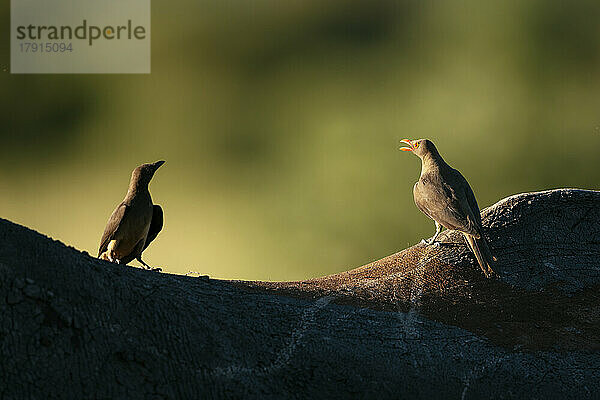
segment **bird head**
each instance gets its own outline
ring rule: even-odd
[[[401,147],[400,150],[403,151],[409,151],[418,156],[422,158],[426,155],[432,153],[437,153],[437,148],[436,150],[434,143],[427,139],[420,139],[414,140],[404,139],[400,141],[410,147]]]
[[[152,163],[142,164],[135,169],[132,174],[132,181],[139,181],[137,182],[148,184],[152,178],[157,169],[166,162],[162,160]]]

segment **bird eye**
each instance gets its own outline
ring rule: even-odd
[[[418,147],[420,143],[419,142],[415,142],[417,143],[414,143],[414,147],[417,148],[418,148]]]

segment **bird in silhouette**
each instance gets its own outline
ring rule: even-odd
[[[163,211],[159,205],[153,205],[148,186],[156,170],[166,161],[156,161],[158,162],[140,165],[133,170],[126,196],[113,212],[108,221],[101,239],[98,254],[99,258],[120,264],[127,264],[135,259],[148,269],[153,269],[141,259],[142,253],[157,236],[163,226]]]
[[[433,237],[428,240],[423,239],[424,243],[430,245],[439,245],[436,241],[442,226],[448,229],[462,232],[486,277],[496,276],[492,268],[492,256],[486,240],[483,235],[480,211],[474,194],[467,181],[459,171],[449,166],[444,160],[433,143],[427,139],[413,140],[405,139],[401,141],[410,147],[400,147],[401,151],[409,151],[421,158],[421,172],[419,180],[415,184],[413,190],[415,204],[421,211],[435,222],[436,231]]]

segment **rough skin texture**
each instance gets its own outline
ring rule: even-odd
[[[460,233],[442,232],[440,248],[417,245],[363,267],[327,277],[297,282],[257,282],[221,281],[164,274],[104,262],[4,219],[0,224],[0,398],[128,398],[135,399],[184,398],[452,398],[461,399],[516,398],[592,399],[600,392],[600,192],[562,189],[512,196],[483,211],[483,228],[497,259],[498,280],[485,279]]]

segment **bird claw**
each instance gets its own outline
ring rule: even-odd
[[[492,270],[490,270],[486,275],[487,278],[495,279],[499,279],[501,278],[499,274]]]
[[[162,268],[158,267],[154,268],[150,266],[141,260],[138,260],[146,270],[154,272],[161,272],[162,270]]]

